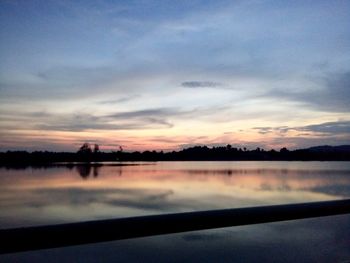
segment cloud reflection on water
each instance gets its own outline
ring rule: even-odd
[[[207,162],[179,163],[168,162],[150,165],[126,166],[94,166],[80,165],[73,167],[57,167],[42,169],[31,168],[23,170],[0,169],[0,207],[3,212],[0,218],[0,224],[4,227],[91,220],[102,218],[111,218],[141,215],[250,206],[323,200],[344,198],[350,196],[350,165],[331,163],[324,166],[324,163],[309,163],[309,170],[305,163],[257,162],[227,162],[211,163]]]

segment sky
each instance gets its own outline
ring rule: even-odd
[[[295,0],[291,1],[250,0],[240,1],[144,1],[108,1],[0,0],[0,151],[13,150],[37,150],[76,151],[83,142],[98,143],[102,150],[116,150],[121,146],[126,150],[176,150],[196,145],[216,146],[230,144],[237,147],[277,149],[285,146],[292,149],[321,145],[350,144],[350,1]]]

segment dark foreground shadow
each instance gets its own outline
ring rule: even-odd
[[[158,215],[115,219],[46,226],[32,227],[0,230],[0,254],[24,251],[60,247],[133,238],[191,231],[234,226],[255,224],[280,221],[326,216],[350,213],[350,199],[343,200],[295,204],[229,209]]]

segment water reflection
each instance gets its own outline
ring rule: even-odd
[[[94,219],[123,217],[140,215],[250,206],[336,199],[350,197],[350,163],[327,163],[273,162],[162,162],[144,165],[140,164],[106,165],[95,164],[91,165],[60,165],[49,168],[29,168],[22,170],[0,169],[0,226],[5,227],[90,220]]]
[[[94,166],[92,166],[88,164],[86,165],[78,165],[76,166],[76,170],[83,179],[87,179],[91,174],[91,171],[93,176],[93,177],[97,177],[99,175],[99,171],[100,167]]]
[[[4,228],[17,226],[45,224],[162,213],[270,204],[302,202],[343,198],[350,197],[350,163],[322,162],[176,162],[169,163],[164,162],[148,165],[111,166],[61,165],[53,167],[30,168],[18,170],[0,168],[0,226]],[[214,262],[218,259],[222,262],[346,262],[350,260],[350,215],[337,216],[202,231],[79,246],[5,255],[0,256],[0,262],[64,262],[68,261],[81,262],[99,262],[102,257],[107,262]]]

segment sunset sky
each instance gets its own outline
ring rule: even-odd
[[[331,145],[350,144],[350,1],[317,1],[313,0],[273,1],[254,0],[236,1],[132,1],[0,0],[0,150],[55,150],[76,151],[83,142],[99,143],[102,150],[114,150],[121,146],[126,150],[170,150],[205,144],[211,146],[225,144],[250,148],[263,147],[267,149],[285,147],[293,149],[326,144]]]

